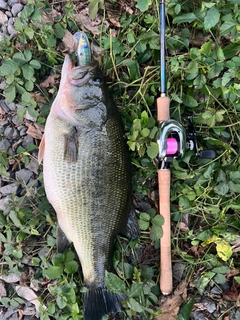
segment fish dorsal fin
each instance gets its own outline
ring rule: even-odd
[[[42,139],[39,146],[38,159],[39,164],[41,163],[44,157],[45,145],[45,136],[43,135]]]
[[[76,128],[74,126],[73,129],[68,134],[64,136],[64,159],[71,162],[77,162],[78,158],[78,132]]]

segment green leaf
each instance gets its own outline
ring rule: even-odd
[[[92,19],[96,16],[99,9],[99,8],[102,9],[104,8],[104,0],[89,0],[89,6],[88,4],[89,11],[89,15],[90,19]]]
[[[34,36],[34,32],[32,28],[28,26],[25,26],[24,29],[24,34],[29,38],[27,39],[32,40]]]
[[[208,57],[211,55],[211,51],[213,42],[213,40],[210,40],[202,45],[200,50],[199,51],[204,55]]]
[[[65,32],[65,28],[63,28],[63,27],[60,23],[56,23],[54,27],[54,32],[55,36],[59,39],[62,39],[64,36]]]
[[[21,228],[22,226],[22,224],[18,218],[16,212],[12,210],[11,209],[9,216],[16,227]]]
[[[152,224],[156,225],[157,226],[162,226],[164,224],[164,220],[163,216],[159,215],[156,215],[152,220]]]
[[[159,226],[153,224],[150,232],[150,238],[152,241],[156,241],[160,239],[162,237],[163,233],[162,228]]]
[[[68,273],[73,274],[78,271],[78,269],[79,267],[77,262],[75,261],[69,261],[65,263],[64,266],[65,266],[64,270]]]
[[[187,13],[185,14],[184,14],[180,16],[178,16],[173,19],[173,23],[176,24],[186,23],[190,23],[196,20],[197,20],[197,16],[193,13]]]
[[[30,50],[26,50],[24,51],[24,55],[27,63],[28,62],[31,60],[32,56],[32,54]]]
[[[150,132],[151,131],[147,128],[143,128],[141,131],[141,135],[146,138],[147,137],[149,136]]]
[[[139,313],[143,312],[143,308],[140,304],[139,302],[138,302],[134,299],[130,297],[128,301],[127,300],[128,307],[132,310],[136,312],[140,312]]]
[[[31,80],[34,75],[34,71],[33,67],[29,64],[24,64],[23,66],[22,64],[21,70],[22,68],[23,75],[26,80]]]
[[[135,35],[133,31],[132,30],[129,30],[128,34],[127,32],[127,39],[129,43],[135,43]]]
[[[11,75],[15,73],[18,68],[18,66],[16,62],[12,60],[8,60],[3,62],[0,68],[0,75],[3,76]]]
[[[148,10],[149,6],[150,4],[151,6],[152,0],[137,0],[137,4],[136,7],[142,12],[144,12]]]
[[[32,59],[34,60],[31,60],[29,64],[35,69],[40,69],[41,67],[41,65],[39,61]]]
[[[33,81],[29,80],[27,81],[26,81],[25,85],[25,89],[29,92],[31,92],[33,90],[34,86],[34,85]]]
[[[62,309],[66,307],[67,303],[67,298],[64,296],[59,296],[58,294],[56,301],[59,308]]]
[[[211,29],[212,28],[218,23],[220,18],[220,14],[219,10],[215,7],[212,7],[212,8],[208,10],[206,16],[204,20],[204,26],[205,30]]]
[[[135,60],[128,59],[124,60],[122,64],[126,66],[127,66],[128,70],[129,70],[129,74],[130,80],[136,80],[140,78],[139,64],[138,63],[136,60]]]
[[[107,288],[112,291],[116,293],[120,294],[126,291],[126,286],[125,282],[116,275],[112,273],[106,271],[105,277]]]
[[[219,266],[221,267],[216,267],[212,269],[212,272],[223,274],[225,275],[226,274],[230,272],[230,270],[228,266]]]
[[[147,154],[151,159],[155,159],[157,156],[159,152],[159,148],[157,143],[153,142],[152,143],[151,141],[150,146],[147,147]]]
[[[231,21],[225,21],[220,27],[220,36],[223,36],[230,33],[233,29],[234,31],[236,27],[236,23],[237,22],[233,21],[229,20]]]
[[[63,267],[61,266],[52,266],[48,267],[45,271],[44,269],[44,276],[45,276],[50,279],[52,280],[59,279],[61,278],[63,271]]]
[[[15,53],[13,56],[13,60],[18,64],[16,65],[20,66],[29,61],[27,61],[25,56],[24,53],[20,52]]]
[[[139,218],[138,223],[140,230],[146,231],[146,229],[147,231],[150,225],[149,221],[145,221],[145,220],[140,219]]]
[[[4,89],[4,93],[6,98],[7,103],[13,102],[16,97],[16,87],[12,84],[10,85]]]
[[[189,95],[184,94],[182,98],[183,104],[188,107],[192,107],[193,108],[198,106],[198,101],[197,103],[196,99]]]
[[[198,74],[198,62],[194,60],[191,60],[186,69],[186,73],[197,74]]]

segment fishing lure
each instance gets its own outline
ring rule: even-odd
[[[74,35],[75,42],[78,43],[77,47],[77,51],[76,53],[78,61],[78,65],[80,66],[84,66],[90,64],[91,60],[91,51],[89,41],[87,35],[82,31],[78,32],[77,31]]]

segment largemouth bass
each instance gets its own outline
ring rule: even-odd
[[[132,238],[138,235],[136,224],[133,214],[129,214],[131,207],[131,185],[130,162],[128,151],[124,138],[123,128],[118,110],[109,93],[100,71],[95,62],[85,66],[75,67],[69,55],[66,55],[63,65],[59,90],[51,108],[46,124],[44,136],[40,144],[39,157],[39,163],[43,158],[43,170],[45,190],[49,201],[57,212],[58,228],[58,249],[61,253],[66,249],[67,241],[73,243],[81,264],[85,285],[89,288],[84,297],[84,320],[100,320],[106,314],[119,312],[121,308],[121,297],[107,290],[105,282],[105,270],[111,270],[111,257],[114,238],[120,232],[127,234]]]

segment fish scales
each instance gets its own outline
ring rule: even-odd
[[[121,298],[106,289],[105,278],[105,270],[111,270],[111,255],[114,237],[126,227],[131,205],[131,187],[130,160],[126,143],[123,137],[124,133],[119,113],[105,86],[104,82],[99,81],[99,70],[94,66],[75,68],[69,56],[66,56],[62,70],[62,76],[59,91],[46,122],[44,137],[41,142],[39,154],[39,162],[44,157],[43,170],[45,190],[49,201],[53,206],[57,214],[58,223],[63,233],[69,241],[73,243],[81,264],[85,283],[90,290],[85,295],[84,320],[100,320],[104,314],[118,312],[121,308]],[[92,309],[96,304],[96,316]]]
[[[130,175],[128,171],[126,152],[126,148],[122,140],[123,133],[119,128],[119,123],[110,118],[101,132],[97,130],[92,130],[79,136],[78,161],[74,163],[63,159],[64,150],[64,136],[57,135],[58,128],[62,125],[62,131],[67,132],[68,126],[63,122],[55,119],[46,125],[45,135],[51,137],[52,141],[45,145],[44,175],[45,187],[49,200],[54,206],[58,216],[58,221],[62,230],[67,236],[69,240],[73,242],[81,263],[85,279],[98,285],[104,278],[103,270],[98,270],[103,256],[103,250],[106,258],[104,265],[104,269],[109,269],[108,262],[109,251],[114,237],[121,229],[121,226],[126,222],[126,218],[122,217],[122,213],[129,209],[129,200],[130,184],[125,182],[130,180]],[[92,236],[90,241],[89,232]],[[53,180],[55,183],[54,187],[52,184]],[[101,235],[104,230],[104,237]]]

